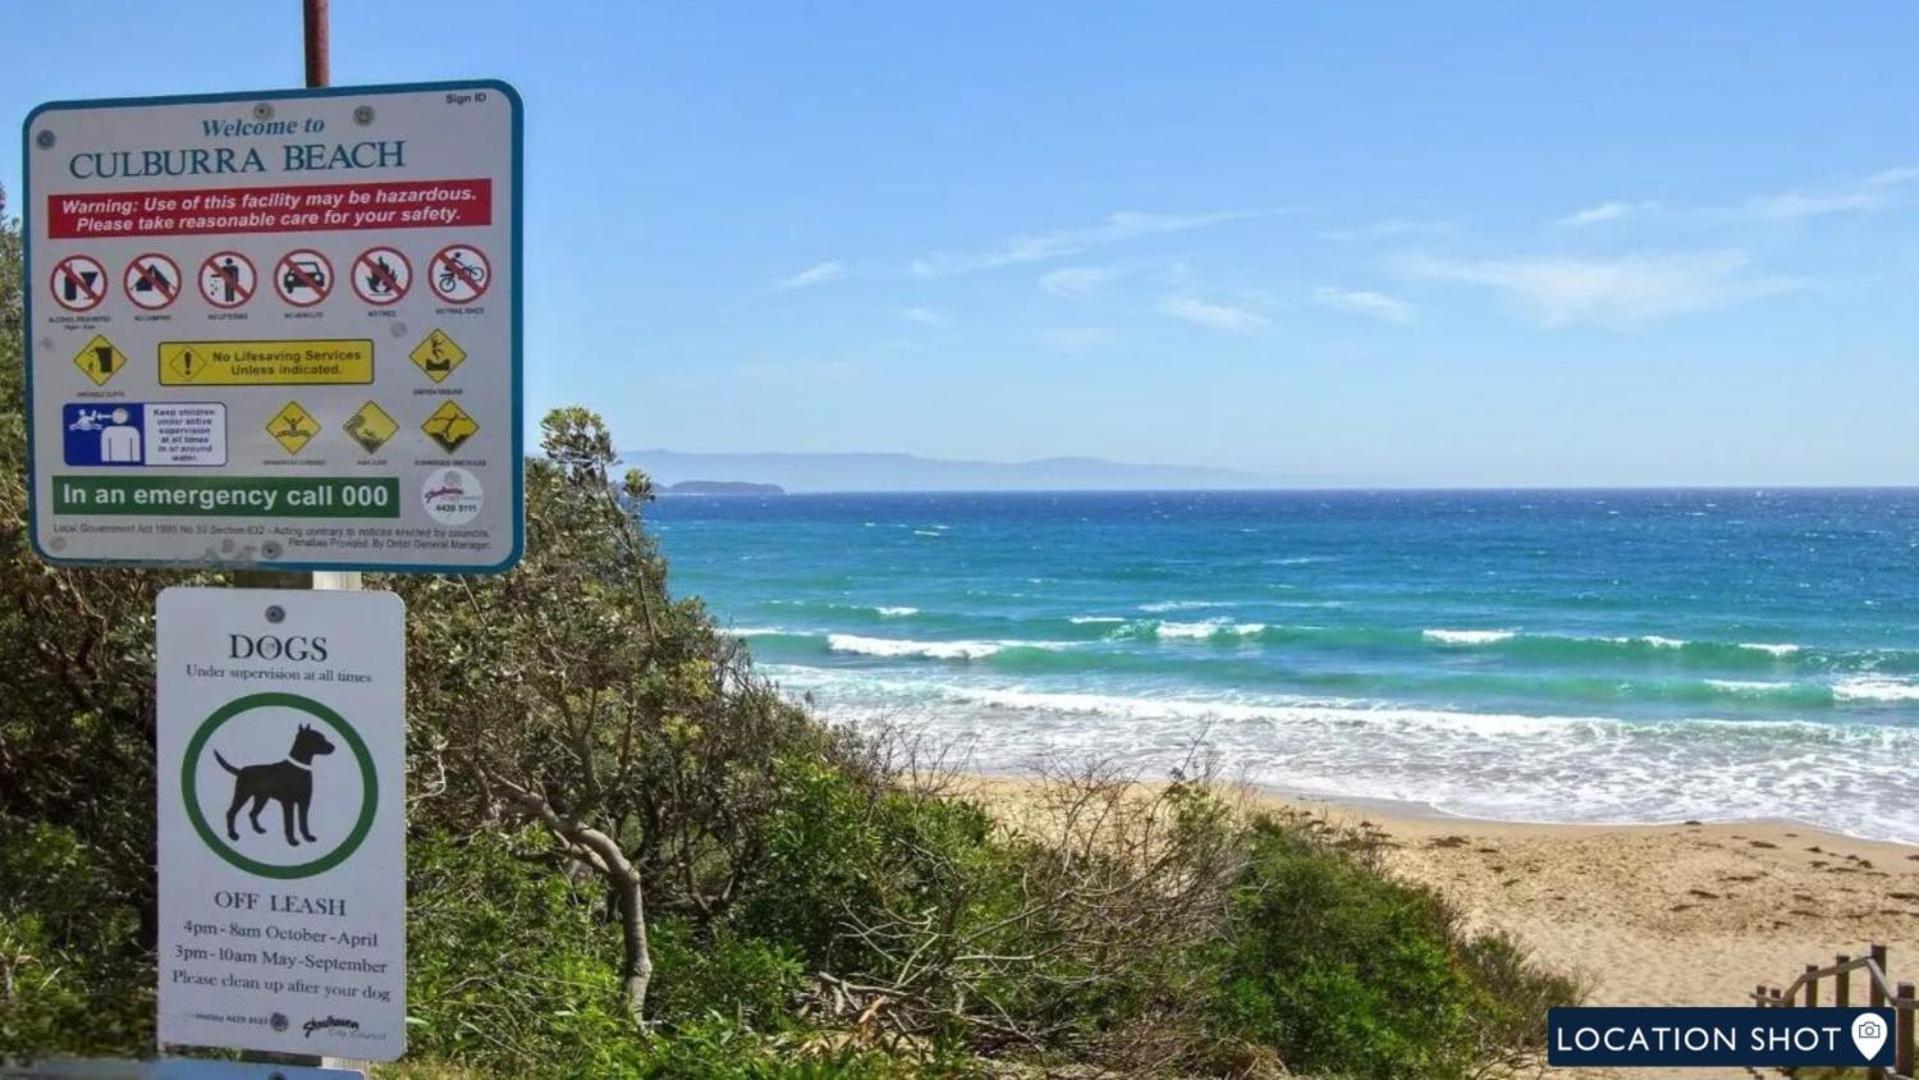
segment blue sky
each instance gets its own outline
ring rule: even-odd
[[[1249,468],[1302,484],[1915,483],[1919,474],[1919,326],[1919,7],[1901,3],[1349,4],[403,4],[334,0],[336,84],[491,75],[514,81],[528,102],[528,406],[585,403],[607,415],[622,446],[704,451],[896,450],[994,461],[1067,454]],[[24,5],[9,12],[0,108],[17,118],[42,100],[290,86],[300,79],[298,4]],[[18,191],[18,142],[0,140],[0,183]]]

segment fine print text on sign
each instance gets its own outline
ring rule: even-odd
[[[477,82],[47,104],[26,120],[32,534],[39,553],[54,561],[478,572],[503,570],[517,561],[521,535],[520,294],[521,104],[505,83]]]
[[[405,1050],[404,608],[394,593],[169,588],[158,603],[159,1042],[393,1061]]]

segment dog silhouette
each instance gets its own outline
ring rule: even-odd
[[[286,843],[297,848],[301,841],[295,834],[297,813],[298,832],[308,843],[317,841],[307,823],[313,793],[312,761],[315,756],[334,753],[335,746],[320,733],[303,723],[299,728],[288,756],[281,761],[238,767],[231,764],[216,750],[214,756],[220,765],[235,776],[234,794],[226,815],[226,829],[230,840],[239,841],[234,819],[249,798],[253,802],[248,818],[256,833],[266,834],[267,829],[260,824],[259,817],[269,799],[281,802]]]

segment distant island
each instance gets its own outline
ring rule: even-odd
[[[666,485],[658,490],[660,494],[708,496],[749,496],[782,495],[786,492],[780,485],[741,481],[687,480]]]
[[[1006,463],[947,460],[900,453],[688,453],[655,449],[622,452],[623,463],[643,469],[664,490],[675,494],[767,494],[785,492],[1075,491],[1265,489],[1286,486],[1275,477],[1237,470],[1195,466],[1123,463],[1084,457],[1061,457]]]

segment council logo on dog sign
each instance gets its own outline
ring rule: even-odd
[[[157,610],[158,669],[159,1039],[164,1043],[392,1060],[404,1050],[405,961],[404,812],[404,608],[393,593],[172,588],[161,593]]]

